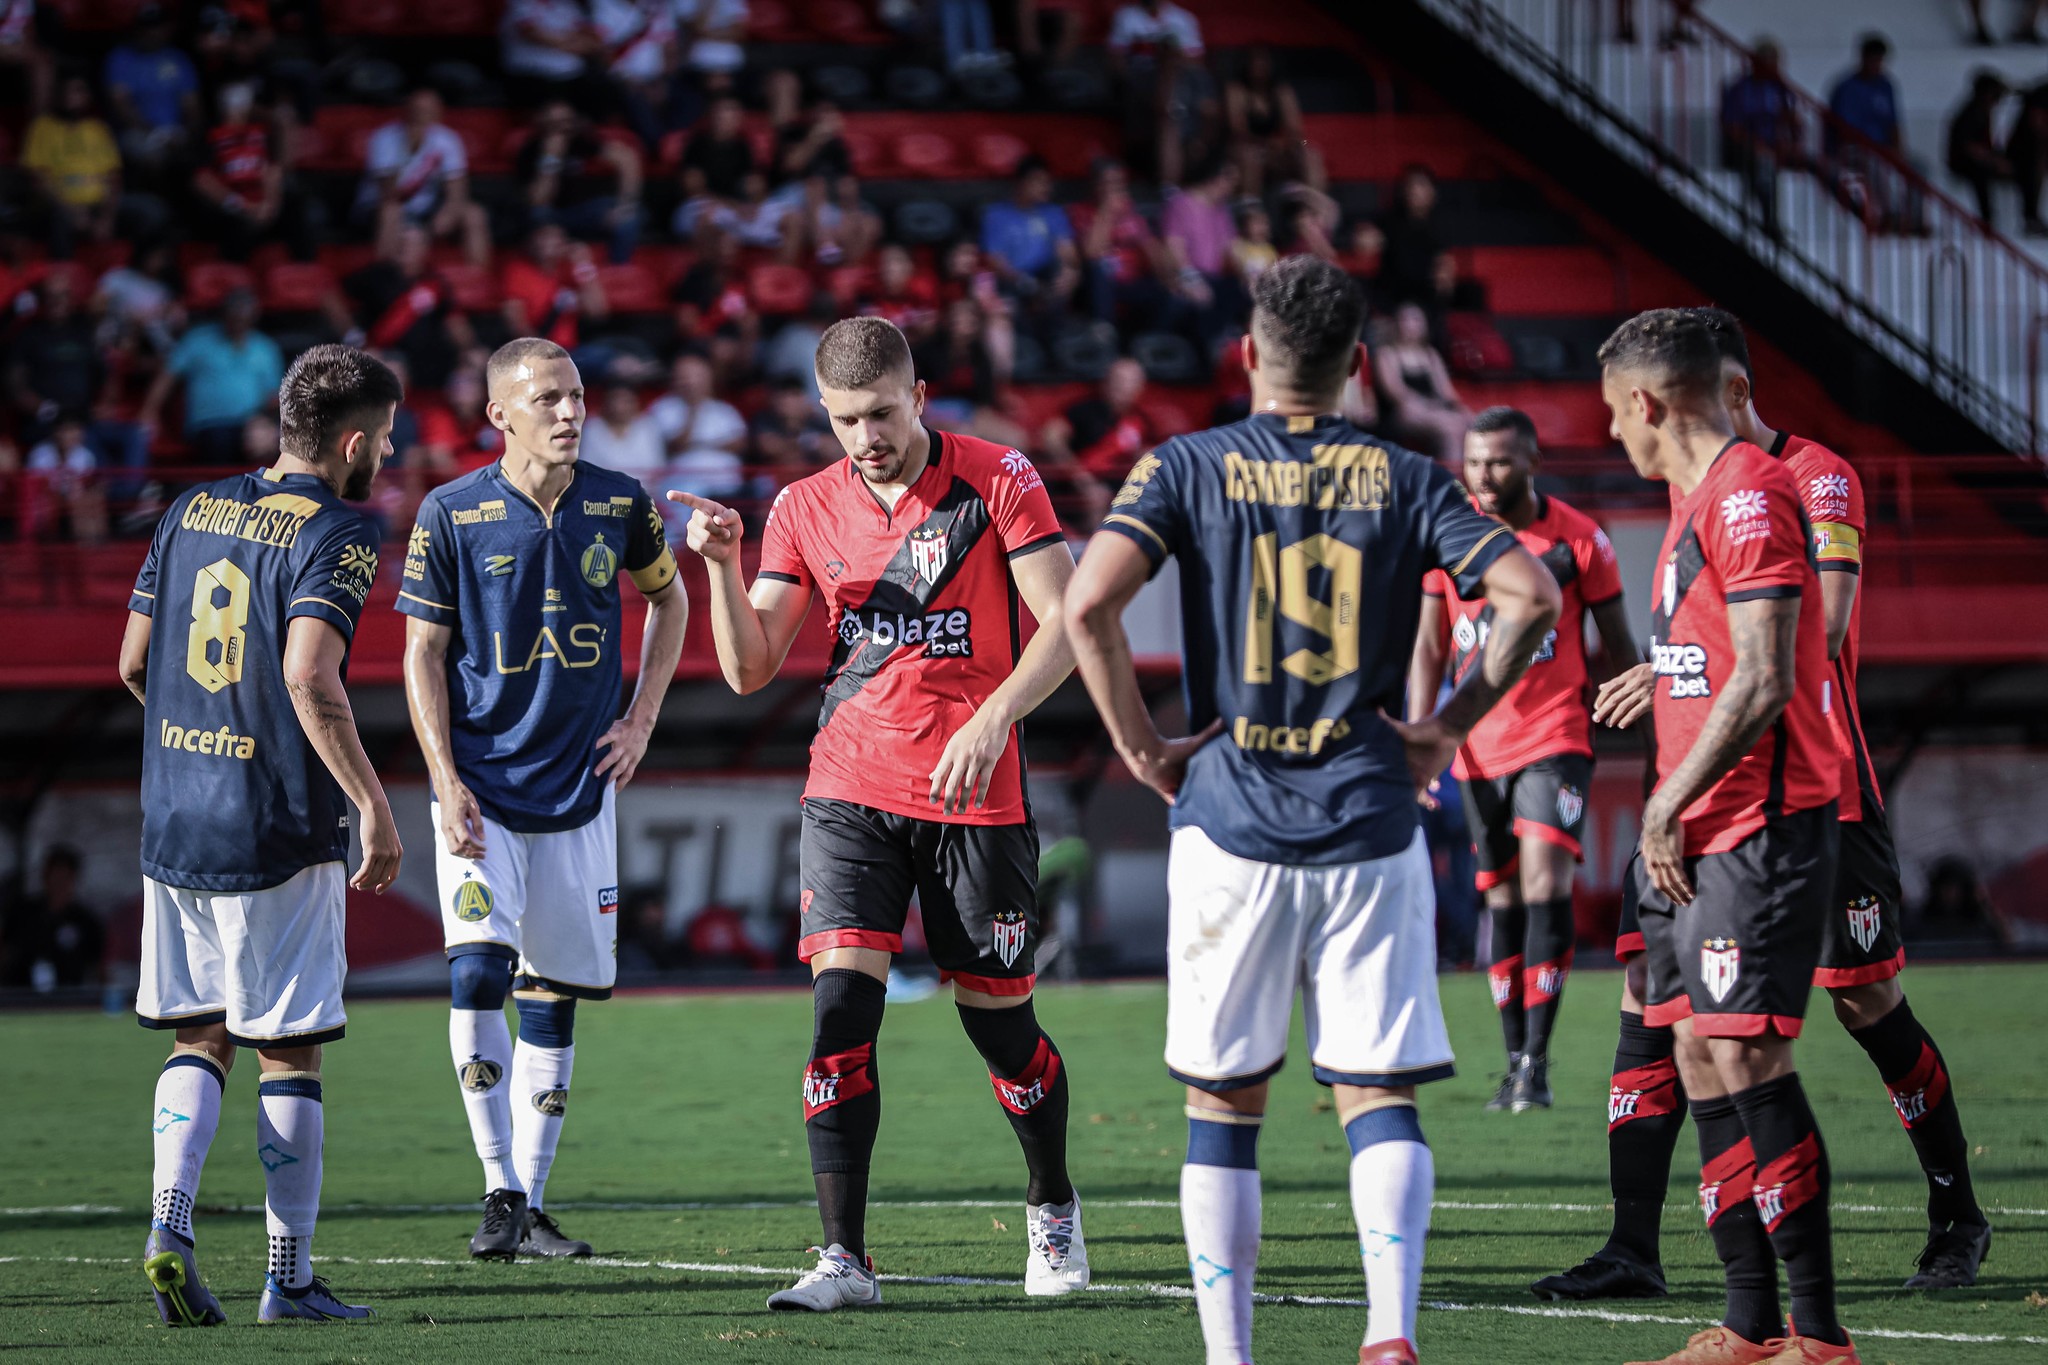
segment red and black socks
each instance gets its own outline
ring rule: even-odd
[[[1641,1013],[1622,1011],[1608,1104],[1609,1169],[1615,1216],[1607,1247],[1651,1268],[1660,1266],[1660,1226],[1674,1152],[1685,1117],[1686,1096],[1673,1058],[1674,1040],[1671,1028],[1645,1026]]]
[[[1547,1061],[1547,1049],[1572,963],[1575,929],[1570,896],[1528,903],[1525,910],[1526,924],[1522,963],[1522,1006],[1525,1035],[1522,1052]]]
[[[1027,1204],[1064,1206],[1074,1199],[1066,1162],[1069,1091],[1062,1056],[1037,1022],[1032,1002],[1028,1000],[1010,1008],[990,1009],[961,1005],[958,1010],[965,1032],[989,1068],[992,1087],[1016,1135],[1026,1161],[1028,1173]]]
[[[1785,1263],[1793,1323],[1800,1335],[1836,1345],[1847,1341],[1836,1315],[1829,1195],[1831,1182],[1826,1150],[1796,1072],[1758,1084],[1731,1096],[1755,1156],[1754,1205],[1777,1258]]]
[[[1929,1224],[1938,1229],[1956,1223],[1981,1225],[1987,1221],[1974,1196],[1968,1164],[1968,1148],[1944,1059],[1931,1037],[1915,1017],[1908,1002],[1903,1000],[1879,1022],[1849,1033],[1876,1065],[1929,1183]]]
[[[1493,1001],[1499,1014],[1505,1046],[1511,1063],[1525,1051],[1526,1023],[1523,996],[1524,943],[1527,925],[1527,912],[1520,903],[1489,907],[1491,926],[1491,960],[1488,972]]]
[[[865,1255],[864,1220],[870,1164],[880,1118],[880,1097],[874,1055],[886,997],[886,983],[851,969],[827,969],[814,978],[814,1041],[803,1084],[804,1113],[825,1244],[837,1244],[857,1258]]]
[[[1716,1253],[1723,1266],[1726,1298],[1723,1325],[1752,1343],[1760,1344],[1784,1335],[1778,1296],[1776,1257],[1753,1198],[1757,1171],[1752,1144],[1732,1096],[1690,1102],[1701,1151],[1701,1205]]]

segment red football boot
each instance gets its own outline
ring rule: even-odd
[[[1397,1338],[1389,1340],[1361,1345],[1359,1359],[1360,1365],[1417,1365],[1418,1359],[1415,1346],[1405,1339]]]
[[[1777,1360],[1786,1339],[1774,1339],[1767,1343],[1750,1342],[1722,1324],[1692,1335],[1683,1349],[1658,1361],[1631,1362],[1631,1365],[1758,1365]]]

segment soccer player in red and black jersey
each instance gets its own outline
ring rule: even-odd
[[[688,495],[668,494],[693,509],[686,543],[709,562],[714,643],[726,680],[741,694],[763,687],[778,671],[817,591],[827,600],[835,643],[804,801],[801,843],[802,955],[814,972],[815,1032],[803,1089],[806,1124],[826,1243],[817,1267],[768,1306],[823,1311],[880,1302],[863,1230],[869,1163],[881,1111],[875,1053],[891,956],[899,951],[910,898],[918,896],[928,945],[1021,1144],[1028,1168],[1026,1293],[1047,1296],[1084,1288],[1089,1279],[1077,1200],[1065,1169],[1068,1078],[1059,1052],[1037,1023],[1033,1006],[1038,846],[1015,729],[1073,669],[1060,612],[1074,563],[1037,470],[1018,451],[923,426],[924,393],[902,332],[882,318],[854,317],[826,330],[814,362],[823,404],[848,458],[783,490],[767,518],[759,572],[749,590],[738,562],[742,525],[734,510]],[[1018,599],[1040,625],[1030,644],[1018,650]]]
[[[1573,955],[1572,882],[1581,844],[1592,766],[1589,669],[1582,622],[1590,612],[1600,636],[1602,678],[1638,662],[1613,548],[1596,522],[1559,500],[1536,492],[1533,480],[1541,461],[1535,424],[1526,413],[1498,406],[1477,414],[1466,437],[1463,477],[1477,509],[1506,523],[1560,584],[1564,605],[1559,627],[1546,636],[1525,676],[1469,735],[1453,765],[1478,862],[1477,882],[1492,914],[1491,988],[1502,1025],[1509,1068],[1487,1109],[1519,1112],[1551,1106],[1546,1052]],[[1483,598],[1463,602],[1440,571],[1428,576],[1407,694],[1411,720],[1433,712],[1448,653],[1457,681],[1483,656],[1494,613]]]
[[[1645,1024],[1673,1026],[1676,1063],[1701,1140],[1703,1205],[1728,1295],[1723,1323],[1695,1336],[1663,1365],[1854,1365],[1858,1356],[1835,1315],[1827,1155],[1792,1058],[1835,886],[1840,767],[1828,721],[1832,693],[1820,584],[1797,484],[1780,462],[1735,434],[1724,400],[1721,349],[1710,322],[1694,310],[1660,309],[1636,316],[1607,340],[1599,355],[1613,430],[1640,474],[1672,485],[1672,514],[1653,587],[1652,714],[1658,740],[1657,785],[1645,808],[1640,849],[1640,917],[1647,961]],[[1783,1337],[1774,1260],[1785,1262],[1794,1335]]]

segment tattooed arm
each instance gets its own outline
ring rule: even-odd
[[[395,879],[403,852],[385,795],[361,744],[341,675],[348,644],[339,629],[325,619],[304,614],[290,619],[282,671],[300,724],[310,744],[360,814],[364,860],[349,885],[381,893]]]
[[[1794,695],[1796,642],[1801,600],[1795,596],[1756,599],[1728,604],[1727,609],[1735,658],[1734,668],[1705,721],[1697,741],[1668,779],[1661,783],[1645,807],[1641,848],[1644,866],[1657,888],[1679,905],[1690,902],[1693,892],[1685,872],[1682,812],[1738,764],[1777,719]]]

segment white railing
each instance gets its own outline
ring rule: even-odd
[[[1751,54],[1742,44],[1672,0],[1635,0],[1633,33],[1618,32],[1615,0],[1415,0],[1422,8],[1834,316],[2010,450],[2039,455],[2044,441],[2043,370],[2048,332],[2048,270],[1928,180],[1920,169],[1840,123],[1823,104],[1787,83],[1787,109],[1769,146],[1728,135],[1721,124],[1722,93],[1751,70]]]

